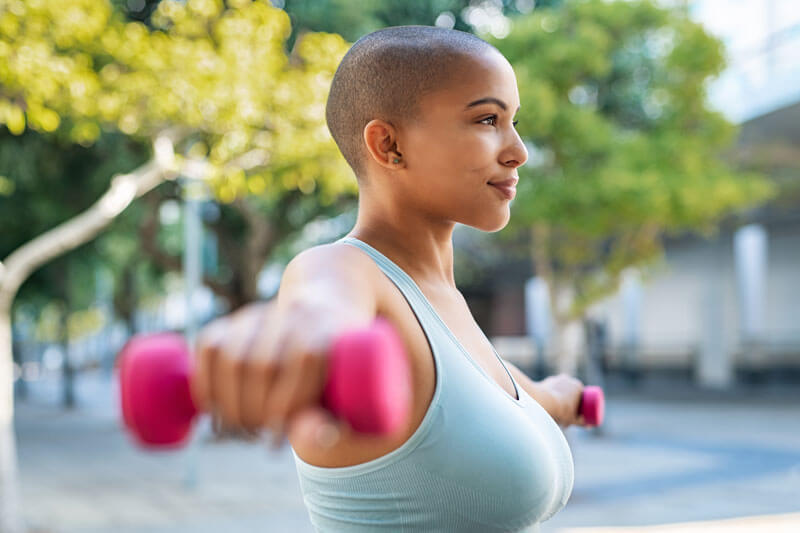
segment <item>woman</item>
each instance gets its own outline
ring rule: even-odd
[[[269,426],[279,442],[285,430],[291,445],[310,519],[318,531],[531,531],[564,506],[572,490],[574,462],[560,426],[583,423],[577,414],[583,385],[578,380],[561,374],[537,383],[500,358],[474,320],[454,281],[452,234],[456,222],[494,233],[507,225],[518,172],[528,154],[513,124],[520,100],[513,68],[497,49],[469,33],[433,27],[403,26],[378,30],[358,40],[341,61],[333,80],[326,110],[327,123],[337,145],[357,176],[359,187],[358,222],[344,239],[301,252],[286,267],[276,301],[253,305],[207,326],[198,345],[197,371],[192,391],[198,404],[215,412],[225,425],[255,432]],[[409,425],[393,436],[360,435],[316,405],[324,384],[326,351],[335,335],[349,328],[369,325],[378,315],[387,318],[397,330],[409,357],[414,393]]]

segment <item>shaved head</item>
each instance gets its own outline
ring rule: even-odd
[[[421,109],[419,103],[426,95],[448,87],[454,80],[453,74],[465,60],[486,55],[491,52],[499,53],[492,45],[469,33],[439,27],[414,25],[385,28],[361,37],[344,56],[334,76],[326,106],[326,119],[328,127],[337,145],[360,182],[365,178],[367,152],[363,136],[364,127],[373,119],[380,119],[396,126],[412,123],[418,119]]]

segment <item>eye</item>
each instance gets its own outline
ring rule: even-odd
[[[483,123],[488,120],[492,120],[494,121],[491,125],[495,125],[497,120],[497,115],[492,115],[490,116],[485,118],[480,121],[480,123]],[[519,121],[514,121],[513,120],[512,125],[516,127]]]

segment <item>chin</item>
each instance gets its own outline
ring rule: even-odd
[[[484,232],[491,233],[497,232],[505,228],[509,222],[510,216],[505,216],[501,219],[476,221],[465,224]]]
[[[503,229],[507,226],[508,222],[507,221],[503,223],[502,224],[492,228],[482,230],[488,233],[492,233],[497,232]]]

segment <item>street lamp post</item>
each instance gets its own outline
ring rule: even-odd
[[[194,347],[199,327],[197,313],[197,293],[202,281],[202,264],[203,232],[201,216],[201,206],[209,197],[208,187],[203,178],[205,169],[202,161],[194,165],[190,163],[185,166],[182,187],[184,210],[184,235],[183,260],[185,303],[185,314],[184,333],[188,347]],[[202,431],[196,431],[187,448],[184,486],[190,490],[197,486],[197,448]]]

